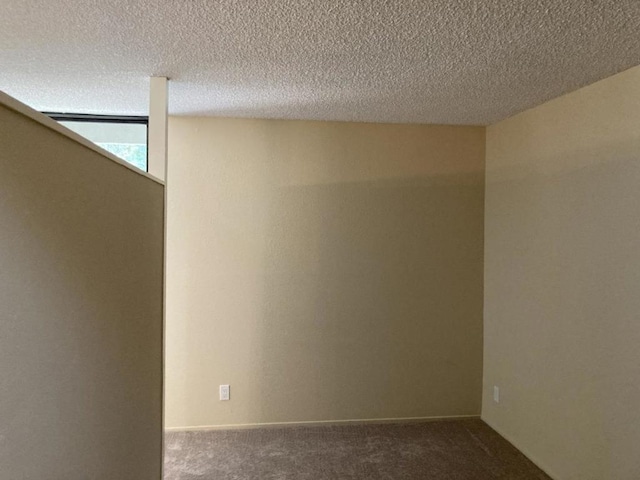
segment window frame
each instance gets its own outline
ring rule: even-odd
[[[76,113],[45,112],[40,112],[58,122],[62,121],[96,123],[127,124],[141,124],[146,126],[146,159],[144,171],[148,173],[149,167],[149,151],[148,147],[149,133],[149,116],[111,115],[84,114]]]

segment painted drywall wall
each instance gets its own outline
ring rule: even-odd
[[[484,167],[484,128],[172,117],[169,125],[166,425],[170,427],[480,414],[482,374],[482,307]],[[218,401],[218,385],[231,384],[231,401]]]
[[[640,289],[640,66],[488,127],[485,228],[485,325],[483,418],[558,480],[630,480],[640,478],[640,415]],[[493,385],[500,386],[500,404],[492,402]]]
[[[162,375],[164,187],[17,112],[0,105],[0,317],[0,479],[160,479],[162,452]]]

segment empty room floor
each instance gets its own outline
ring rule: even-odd
[[[413,423],[278,427],[180,432],[166,433],[165,454],[165,480],[330,480],[409,480],[420,479],[443,480],[487,480],[491,479],[520,480],[551,480],[545,474],[509,443],[479,419],[468,419]]]

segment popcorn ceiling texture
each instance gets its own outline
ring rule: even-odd
[[[640,63],[640,2],[636,0],[386,0],[220,0],[4,0],[0,17],[0,89],[41,110],[129,114],[146,114],[149,75],[170,76],[170,114],[360,121],[460,124],[489,124]]]

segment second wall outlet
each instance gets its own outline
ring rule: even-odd
[[[493,399],[495,403],[499,403],[500,401],[500,391],[498,386],[494,386],[493,389]]]
[[[221,401],[226,401],[230,400],[230,385],[220,385],[219,388],[219,396]]]

